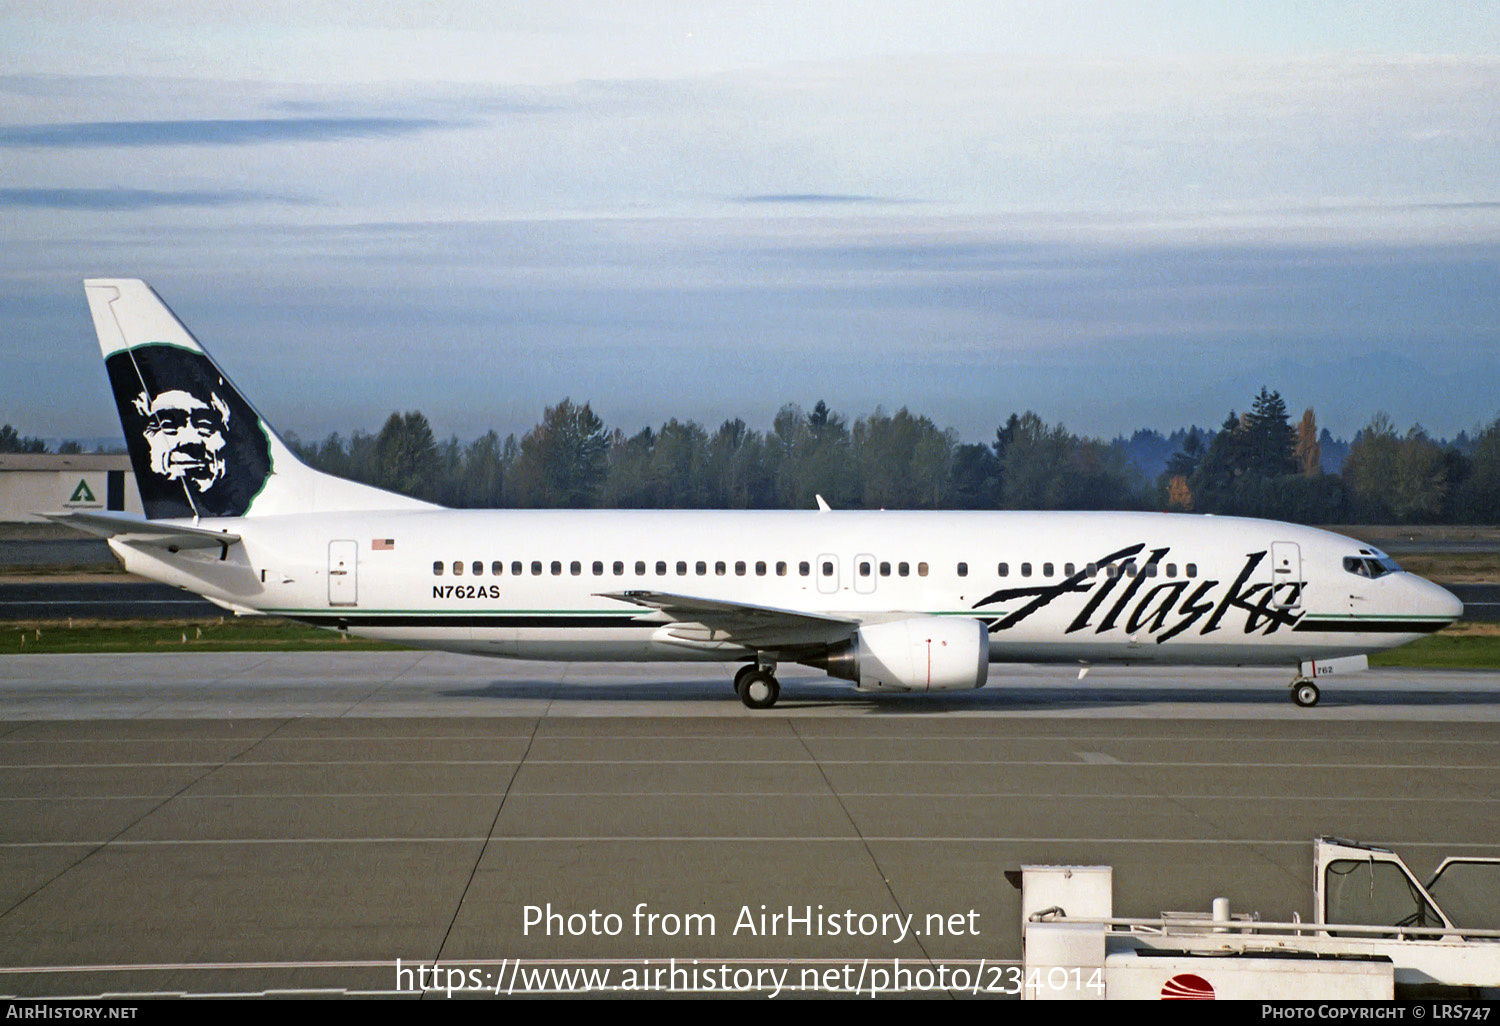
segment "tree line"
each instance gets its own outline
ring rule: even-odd
[[[1378,414],[1353,437],[1338,474],[1323,471],[1322,443],[1313,409],[1308,409],[1294,428],[1279,393],[1262,388],[1245,415],[1232,413],[1212,436],[1194,431],[1168,462],[1159,484],[1166,509],[1279,518],[1306,523],[1500,523],[1500,420],[1491,423],[1461,445],[1438,443],[1417,425],[1401,433],[1386,414]]]
[[[1030,411],[1010,414],[987,444],[970,443],[905,408],[849,420],[819,401],[811,411],[786,404],[763,433],[734,418],[711,432],[695,421],[674,418],[631,434],[607,426],[588,404],[565,400],[546,408],[539,423],[520,437],[489,432],[471,442],[439,441],[422,412],[392,413],[378,432],[334,433],[317,442],[286,439],[306,463],[333,474],[456,508],[813,508],[819,494],[836,508],[945,509],[1149,509],[1266,517],[1306,523],[1500,523],[1500,419],[1454,443],[1436,442],[1417,425],[1403,432],[1384,414],[1378,414],[1345,445],[1319,430],[1311,408],[1294,425],[1280,394],[1263,387],[1243,415],[1232,410],[1218,430],[1191,428],[1165,437],[1150,431],[1110,442],[1076,435]],[[0,452],[44,452],[45,443],[0,426]],[[1160,473],[1148,477],[1137,455],[1168,452]],[[1328,446],[1340,447],[1340,470],[1326,471]],[[64,443],[59,451],[78,451],[77,443]]]
[[[818,494],[836,508],[945,509],[1152,509],[1276,518],[1308,523],[1500,523],[1500,419],[1455,445],[1435,442],[1417,425],[1403,432],[1380,413],[1347,444],[1339,473],[1324,471],[1323,447],[1330,442],[1310,408],[1294,426],[1280,394],[1263,387],[1243,415],[1232,411],[1218,430],[1186,429],[1161,474],[1149,478],[1130,457],[1128,444],[1078,436],[1030,411],[1010,415],[987,444],[963,443],[954,432],[904,408],[891,415],[881,410],[851,422],[820,401],[811,411],[784,405],[766,433],[729,419],[711,433],[697,422],[673,419],[631,434],[607,426],[589,406],[566,399],[546,409],[539,423],[519,438],[490,432],[472,442],[438,441],[421,412],[393,413],[378,433],[334,434],[315,444],[293,443],[300,455],[319,469],[449,506],[465,508],[813,508]]]

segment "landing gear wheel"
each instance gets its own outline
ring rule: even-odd
[[[758,664],[749,664],[739,669],[734,675],[733,684],[734,690],[737,695],[741,693],[745,678],[758,670]]]
[[[1296,705],[1306,708],[1315,706],[1320,698],[1320,692],[1316,685],[1310,682],[1304,681],[1293,685],[1292,692],[1292,699]]]
[[[737,689],[740,699],[745,706],[752,709],[768,709],[774,706],[779,696],[779,684],[774,676],[757,668],[744,675]]]

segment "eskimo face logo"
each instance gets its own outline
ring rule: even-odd
[[[270,439],[257,414],[203,353],[163,343],[151,343],[109,355],[106,363],[147,518],[243,516],[272,473]]]
[[[207,402],[184,390],[172,390],[150,398],[143,390],[132,403],[145,420],[144,435],[148,446],[150,470],[170,481],[187,481],[199,494],[206,492],[225,476],[226,431],[232,414],[228,405],[217,393],[211,393]]]

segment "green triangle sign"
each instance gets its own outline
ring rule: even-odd
[[[97,500],[85,480],[81,480],[73,492],[69,502],[96,502]]]

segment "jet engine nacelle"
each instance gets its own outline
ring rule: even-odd
[[[895,621],[861,626],[852,640],[830,651],[824,660],[816,662],[831,675],[856,682],[861,690],[915,691],[973,689],[986,684],[989,661],[988,629],[982,621],[970,618],[921,616]]]

